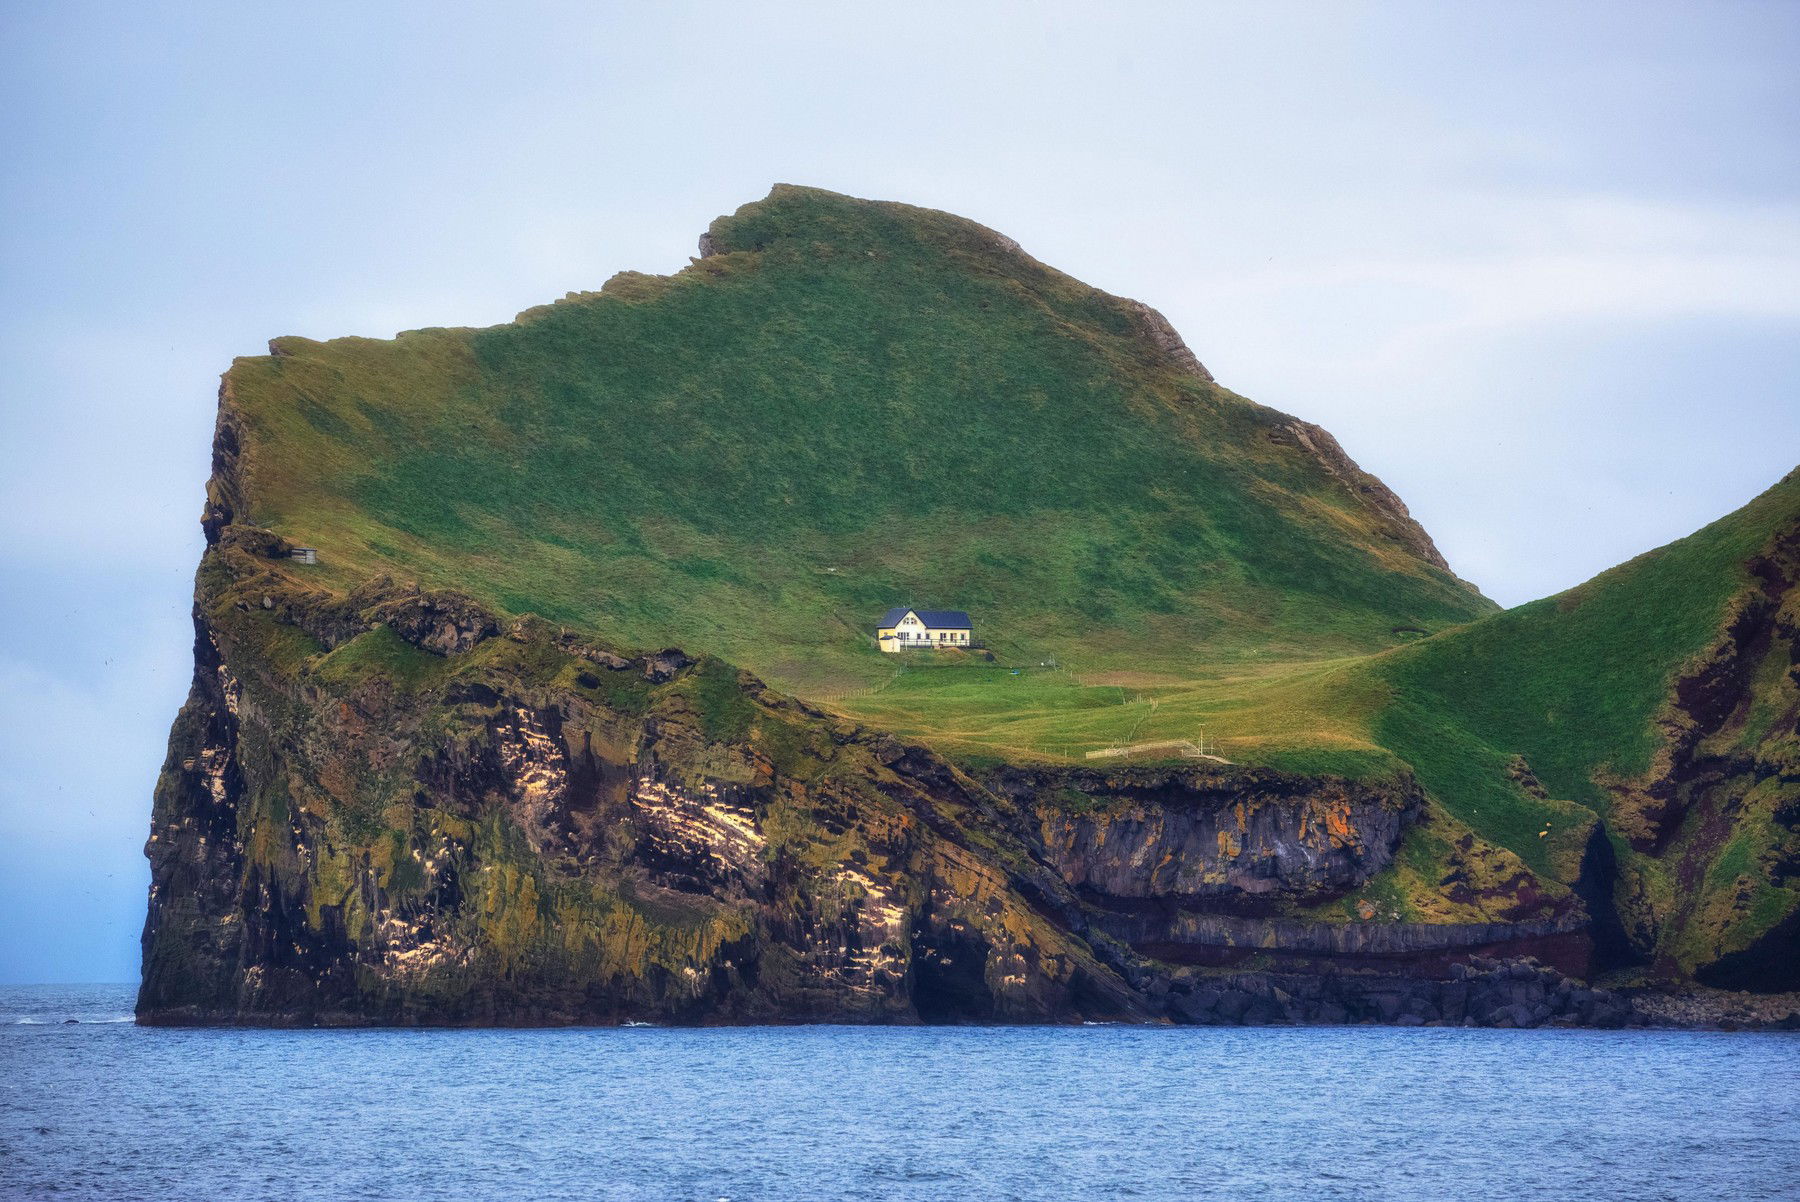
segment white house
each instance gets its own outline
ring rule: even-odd
[[[877,641],[881,651],[892,653],[915,648],[942,647],[966,647],[972,645],[972,626],[968,614],[962,611],[922,610],[902,607],[888,610],[878,622]]]

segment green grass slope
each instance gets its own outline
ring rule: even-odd
[[[1565,593],[1499,614],[1370,661],[1393,697],[1377,716],[1373,737],[1412,766],[1439,802],[1483,836],[1568,879],[1593,815],[1603,820],[1621,869],[1617,902],[1636,954],[1684,974],[1757,945],[1800,910],[1800,737],[1800,651],[1794,642],[1800,599],[1800,470],[1741,509],[1685,539],[1646,554]]]
[[[1185,365],[1153,314],[1046,268],[988,229],[946,214],[786,186],[711,227],[707,255],[673,278],[627,274],[497,328],[417,330],[390,341],[277,339],[270,356],[238,360],[226,378],[226,405],[241,444],[242,517],[321,550],[320,575],[348,582],[379,573],[462,590],[499,609],[597,630],[625,646],[679,645],[737,661],[794,692],[833,699],[888,683],[897,666],[872,648],[872,620],[892,603],[963,607],[1008,661],[1191,674],[1195,666],[1244,659],[1294,661],[1364,653],[1492,611],[1491,603],[1419,552],[1421,532],[1295,436],[1293,419],[1240,398]]]

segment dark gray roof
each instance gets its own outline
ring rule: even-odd
[[[885,612],[878,623],[879,627],[890,627],[896,624],[909,612],[914,613],[930,628],[963,628],[972,629],[972,623],[967,613],[963,611],[945,610],[927,610],[908,607],[895,607]]]

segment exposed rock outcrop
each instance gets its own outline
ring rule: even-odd
[[[1140,301],[1130,300],[1125,302],[1136,320],[1140,334],[1158,353],[1173,362],[1175,366],[1196,376],[1208,383],[1215,382],[1213,375],[1196,356],[1176,329],[1159,311]]]
[[[1658,723],[1661,743],[1648,772],[1632,780],[1601,773],[1600,782],[1614,798],[1609,820],[1635,853],[1667,863],[1679,888],[1672,908],[1627,891],[1622,907],[1634,933],[1632,958],[1651,961],[1667,979],[1694,977],[1708,986],[1786,990],[1800,988],[1800,913],[1772,922],[1758,912],[1771,906],[1771,892],[1800,880],[1800,587],[1800,528],[1780,533],[1748,563],[1752,584],[1732,601],[1715,643],[1676,677]],[[1720,861],[1747,832],[1758,833],[1756,854],[1740,854],[1735,871],[1721,871]]]
[[[1271,433],[1271,439],[1279,444],[1297,445],[1312,455],[1329,474],[1366,504],[1384,520],[1384,532],[1396,542],[1421,559],[1446,572],[1451,570],[1426,531],[1411,515],[1403,501],[1381,480],[1360,468],[1330,433],[1318,425],[1296,419],[1289,419]]]
[[[1304,902],[1359,886],[1389,864],[1405,827],[1418,816],[1424,801],[1414,788],[1386,790],[1335,779],[1312,779],[1264,771],[1230,769],[1128,770],[1112,774],[1075,770],[1002,770],[994,787],[1032,810],[1036,846],[1068,884],[1095,897],[1117,900],[1208,901],[1253,908],[1256,900],[1278,896]]]
[[[1529,958],[1501,962],[1475,956],[1466,963],[1454,964],[1444,979],[1373,973],[1307,975],[1264,972],[1202,977],[1182,982],[1170,993],[1170,1008],[1181,1021],[1203,1025],[1234,1025],[1379,1023],[1406,1026],[1456,1026],[1518,1028],[1549,1026],[1623,1027],[1637,1018],[1629,1000],[1611,991],[1591,988]]]
[[[148,848],[154,873],[140,1010],[145,1021],[274,1023],[916,1020],[1152,1017],[1157,1010],[1060,919],[1081,909],[1050,874],[1038,873],[1030,902],[994,845],[1004,837],[985,791],[936,757],[816,716],[720,664],[668,651],[632,658],[585,646],[580,656],[544,624],[520,624],[502,640],[490,615],[403,589],[326,606],[283,561],[254,553],[246,539],[221,542],[202,571],[196,684],[176,728]],[[365,626],[347,639],[344,614]],[[315,648],[296,659],[296,637]]]

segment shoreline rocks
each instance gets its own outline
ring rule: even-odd
[[[1637,1016],[1630,999],[1614,991],[1593,988],[1528,958],[1497,960],[1477,956],[1451,967],[1449,977],[1441,980],[1371,973],[1305,975],[1267,972],[1196,976],[1170,989],[1169,1008],[1173,1021],[1201,1025],[1331,1025],[1464,1026],[1508,1029],[1553,1026],[1615,1028],[1632,1025]]]

